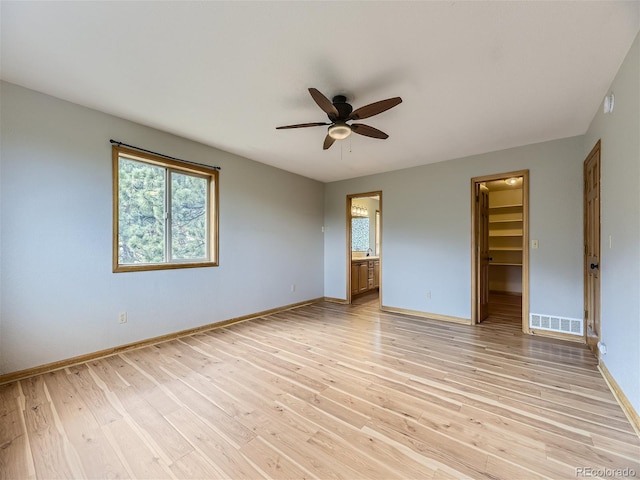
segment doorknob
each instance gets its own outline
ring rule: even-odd
[[[599,264],[597,264],[591,263],[590,266],[591,269],[599,269]]]

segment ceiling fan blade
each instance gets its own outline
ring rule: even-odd
[[[367,125],[361,124],[351,124],[351,130],[355,133],[366,136],[374,138],[383,139],[387,139],[389,135],[377,129]]]
[[[308,88],[309,92],[314,100],[317,104],[324,112],[328,114],[329,118],[334,121],[338,118],[339,114],[338,110],[328,98],[324,96],[321,92],[314,88]]]
[[[286,129],[299,128],[312,127],[317,126],[330,125],[330,123],[316,122],[314,123],[308,123],[291,125],[283,126],[276,127],[276,129]]]
[[[332,145],[335,141],[335,139],[330,136],[327,133],[327,137],[326,135],[323,146],[323,150],[326,150],[332,146]]]
[[[402,99],[399,97],[395,97],[384,100],[379,101],[359,108],[352,112],[348,119],[357,120],[367,118],[376,115],[396,106],[402,102]]]

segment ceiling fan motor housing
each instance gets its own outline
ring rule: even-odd
[[[346,101],[346,97],[343,95],[337,95],[333,97],[332,102],[338,111],[339,115],[338,119],[346,120],[352,112],[353,110],[352,106]]]

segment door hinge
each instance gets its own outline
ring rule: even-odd
[[[587,318],[588,320],[588,310],[585,309],[584,314],[585,321]]]

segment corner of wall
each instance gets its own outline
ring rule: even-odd
[[[2,186],[3,182],[2,177],[2,171],[4,154],[3,150],[5,130],[3,127],[2,102],[5,82],[0,80],[0,375],[4,373],[3,342],[3,325],[2,321],[3,315],[2,303],[3,289],[3,277],[2,273],[4,270],[2,267],[2,261],[3,257],[2,252],[2,205],[4,205]]]

